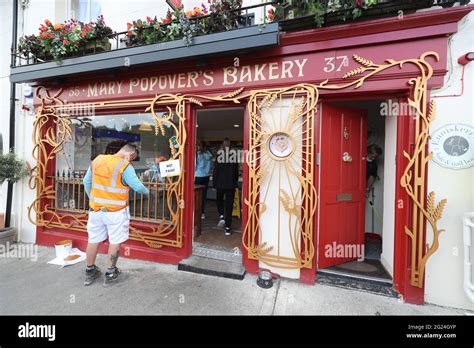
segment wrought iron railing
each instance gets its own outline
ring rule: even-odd
[[[132,220],[137,220],[154,223],[159,223],[165,220],[170,220],[170,213],[176,209],[176,199],[169,195],[166,180],[162,182],[158,182],[152,179],[151,175],[139,174],[140,179],[144,185],[149,191],[149,195],[140,194],[130,189],[129,205],[130,213]],[[56,189],[53,203],[56,211],[70,212],[75,213],[87,213],[89,210],[89,199],[85,191],[83,183],[85,172],[81,171],[63,171],[57,173],[49,178],[53,180]]]
[[[225,30],[230,30],[260,25],[261,26],[273,21],[278,22],[283,31],[299,30],[317,24],[310,19],[316,17],[314,13],[291,15],[296,11],[285,0],[278,0],[245,7],[229,11],[237,13],[237,21]],[[397,14],[399,10],[413,10],[435,6],[450,7],[457,3],[468,4],[470,0],[455,1],[451,0],[414,0],[402,1],[380,0],[379,3],[362,11],[360,18],[365,19],[381,17]],[[131,41],[127,31],[113,33],[105,37],[111,45],[105,49],[98,41],[91,41],[83,45],[75,54],[71,54],[68,58],[97,54],[110,50],[122,50],[144,45],[146,44],[135,44]],[[321,21],[325,25],[335,24],[352,18],[353,5],[354,1],[348,0],[339,0],[336,7],[334,1],[326,0],[317,1],[324,6],[326,10]],[[12,54],[14,58],[13,67],[44,63],[50,60],[35,56],[29,51],[20,52],[15,45]],[[202,16],[189,18],[191,23],[196,24],[205,21],[213,15],[209,14]],[[279,6],[281,10],[278,19],[268,15],[268,10],[276,8],[274,7]],[[210,34],[217,32],[212,30],[195,34],[193,37]],[[153,30],[152,26],[138,29],[138,35],[148,30]],[[150,44],[166,42],[159,40],[158,36]],[[164,29],[173,23],[161,24]]]

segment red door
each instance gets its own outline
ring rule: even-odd
[[[318,252],[318,268],[323,268],[360,258],[363,251],[364,239],[365,209],[366,165],[365,157],[366,153],[367,117],[366,110],[343,106],[338,106],[325,104],[322,108],[321,130],[320,199],[320,218]]]

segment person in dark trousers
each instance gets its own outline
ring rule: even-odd
[[[366,191],[367,198],[378,176],[377,173],[378,169],[376,160],[382,153],[381,147],[376,144],[372,144],[367,147],[366,172],[366,178],[367,182]]]
[[[218,226],[221,227],[225,227],[225,235],[231,235],[231,231],[232,215],[235,191],[238,181],[238,168],[237,157],[230,148],[230,140],[226,137],[223,142],[221,150],[220,149],[214,166],[213,177],[213,184],[217,192],[216,196],[218,212],[220,216]]]

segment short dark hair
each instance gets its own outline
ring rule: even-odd
[[[134,144],[128,143],[123,146],[122,145],[121,151],[132,152],[134,152],[138,158],[139,153],[136,145]]]
[[[381,147],[379,145],[375,144],[369,144],[371,145],[367,146],[367,153],[373,154],[382,155],[383,151]]]

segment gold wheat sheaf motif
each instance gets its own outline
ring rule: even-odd
[[[435,192],[430,192],[426,198],[417,192],[423,192],[425,186],[424,177],[427,162],[432,158],[432,153],[426,154],[425,150],[429,136],[429,126],[436,116],[436,106],[434,100],[429,103],[427,113],[419,103],[424,100],[421,89],[415,87],[414,97],[410,99],[409,103],[417,112],[417,116],[416,121],[420,131],[416,136],[415,143],[415,148],[412,155],[404,150],[404,157],[409,161],[400,182],[402,187],[404,188],[414,205],[413,220],[411,227],[405,226],[405,232],[410,239],[412,248],[411,257],[411,265],[412,271],[410,279],[411,284],[421,288],[423,285],[425,267],[428,260],[439,247],[439,236],[444,230],[438,228],[438,221],[441,219],[443,211],[447,203],[447,199],[443,199],[435,206]],[[424,237],[423,230],[420,225],[425,218],[432,231],[433,235],[433,242],[422,249]],[[420,84],[423,82],[419,79],[415,79],[415,84]]]

